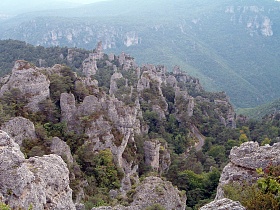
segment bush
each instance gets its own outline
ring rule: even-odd
[[[153,204],[153,205],[146,208],[145,210],[165,210],[165,209],[161,204],[155,203],[157,204]]]
[[[0,203],[0,210],[11,210],[11,208],[7,205],[1,202]]]

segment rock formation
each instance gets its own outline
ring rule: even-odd
[[[29,63],[25,61],[20,60],[16,61],[11,75],[6,83],[1,87],[0,92],[0,97],[2,97],[4,93],[13,89],[18,89],[27,99],[28,103],[27,108],[34,112],[39,110],[38,104],[42,101],[49,97],[50,93],[49,88],[50,82],[47,77]]]
[[[0,129],[8,133],[11,138],[13,138],[14,141],[21,146],[23,140],[27,139],[32,140],[36,138],[38,136],[36,136],[34,124],[29,120],[25,118],[21,117],[15,117],[10,120],[2,125]]]
[[[73,164],[73,157],[71,153],[70,147],[63,141],[57,137],[54,137],[52,140],[50,148],[51,149],[51,153],[56,154],[60,156],[69,164]]]
[[[83,73],[87,76],[85,77],[89,77],[96,74],[97,69],[98,71],[97,64],[97,60],[102,59],[104,54],[103,52],[102,43],[103,42],[99,42],[97,45],[97,46],[94,53],[90,53],[88,58],[83,61],[82,68]]]
[[[164,181],[160,178],[151,176],[146,178],[135,190],[135,194],[133,196],[133,202],[127,207],[122,206],[110,207],[104,207],[94,208],[91,210],[141,210],[146,208],[155,204],[159,204],[165,208],[165,209],[169,209],[184,210],[186,206],[185,201],[186,203],[186,196],[180,192],[177,188],[174,188],[170,182]]]
[[[146,141],[144,142],[145,160],[145,164],[151,167],[153,170],[158,171],[159,167],[159,159],[160,143],[156,140],[154,141]]]
[[[62,159],[56,155],[48,155],[41,157],[33,157],[29,159],[25,159],[23,154],[20,150],[19,145],[14,142],[4,131],[0,131],[0,187],[0,193],[2,201],[8,204],[13,209],[17,209],[19,208],[26,209],[31,206],[34,209],[68,209],[70,210],[75,209],[72,199],[72,191],[69,186],[69,172],[66,165]]]
[[[233,201],[229,199],[225,198],[222,199],[213,201],[210,203],[206,205],[199,209],[202,210],[245,210],[246,208],[241,205],[240,202],[236,201]]]
[[[222,174],[220,178],[219,185],[217,191],[216,200],[219,199],[224,198],[224,195],[222,187],[227,184],[233,182],[241,183],[245,181],[249,183],[254,183],[258,179],[258,175],[256,171],[257,168],[261,168],[265,169],[269,164],[276,165],[280,165],[280,143],[276,143],[272,146],[267,145],[263,146],[259,146],[257,142],[246,142],[239,147],[235,147],[231,150],[230,155],[230,163],[227,164],[223,170]]]

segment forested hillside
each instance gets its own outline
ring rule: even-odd
[[[118,56],[104,53],[100,42],[92,53],[77,49],[68,51],[64,48],[49,48],[27,46],[31,53],[38,53],[39,57],[25,57],[26,61],[20,60],[15,63],[11,74],[0,79],[0,128],[15,137],[26,157],[40,156],[54,152],[59,154],[66,162],[70,171],[70,186],[73,190],[73,201],[84,203],[87,210],[97,206],[121,204],[125,206],[133,205],[139,181],[151,175],[165,177],[182,191],[182,198],[186,192],[188,209],[197,209],[214,198],[219,180],[221,170],[228,161],[228,155],[232,147],[250,140],[256,141],[262,144],[279,142],[279,115],[272,116],[259,122],[249,121],[243,117],[236,118],[233,108],[224,92],[211,93],[204,90],[198,79],[185,74],[177,65],[172,72],[167,72],[165,66],[144,65],[139,67],[131,56],[123,53]],[[37,59],[48,52],[61,63],[69,66],[56,64],[52,67],[36,66],[30,62],[37,63]],[[10,44],[17,46],[13,49],[21,49],[22,43],[10,40]],[[54,150],[54,144],[64,145],[62,149]],[[46,55],[46,64],[51,65],[53,61]],[[70,67],[77,61],[76,74]],[[157,189],[158,196],[163,195],[161,189]],[[22,130],[18,135],[19,125]]]
[[[75,61],[71,62],[71,49],[66,47],[59,47],[45,48],[41,46],[34,46],[21,41],[13,40],[5,40],[0,42],[0,76],[5,75],[10,72],[16,60],[26,60],[30,62],[39,67],[50,67],[56,64],[61,64],[68,65],[74,69],[72,70],[80,69],[83,61],[87,58],[90,51],[81,49],[75,49]]]
[[[259,1],[251,0],[242,1],[224,0],[212,1],[208,0],[198,1],[135,1],[129,3],[117,0],[97,3],[73,9],[51,10],[25,14],[2,21],[0,27],[0,39],[15,39],[22,40],[35,45],[48,46],[55,46],[82,47],[91,50],[97,42],[102,41],[107,53],[111,52],[118,54],[124,51],[135,56],[139,64],[143,63],[164,64],[170,71],[174,65],[179,65],[191,75],[200,78],[201,82],[207,90],[224,91],[228,94],[233,104],[237,107],[246,108],[255,106],[280,98],[280,91],[278,83],[280,76],[278,69],[279,63],[279,2],[272,0],[263,0]]]

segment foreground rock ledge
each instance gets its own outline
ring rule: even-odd
[[[229,199],[226,198],[222,199],[213,201],[210,203],[206,205],[199,209],[202,210],[246,210],[246,208],[241,205],[238,201],[233,201]]]
[[[15,143],[13,139],[10,138],[8,134],[1,130],[0,131],[0,187],[0,199],[7,204],[13,209],[28,209],[28,207],[32,205],[33,209],[54,209],[61,210],[59,209],[70,210],[75,209],[72,199],[72,191],[69,186],[69,172],[65,163],[62,158],[57,155],[52,154],[41,157],[33,157],[26,160],[20,149],[19,145]]]
[[[224,168],[220,178],[218,187],[217,191],[216,200],[224,198],[223,186],[227,184],[232,182],[241,183],[245,181],[249,183],[254,183],[258,179],[258,175],[256,172],[256,168],[266,168],[269,164],[276,165],[280,165],[280,143],[276,143],[272,146],[269,145],[261,146],[256,142],[251,142],[244,143],[239,147],[235,147],[231,149],[230,156],[230,162]]]

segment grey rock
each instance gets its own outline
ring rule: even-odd
[[[226,198],[222,199],[213,201],[210,203],[206,205],[199,209],[202,210],[246,210],[246,208],[241,205],[240,202],[236,201],[233,201],[229,199]]]
[[[71,93],[62,93],[60,97],[61,116],[61,120],[67,122],[71,122],[73,119],[73,113],[77,112],[76,111],[75,98],[73,94]]]
[[[0,98],[6,92],[12,89],[18,89],[26,96],[28,101],[27,108],[34,112],[39,111],[39,107],[38,104],[45,99],[50,96],[49,88],[50,82],[44,74],[43,74],[36,68],[31,66],[28,62],[24,61],[16,61],[11,75],[6,83],[1,87],[0,92]]]
[[[276,143],[272,146],[267,145],[263,146],[259,146],[257,142],[245,142],[239,147],[235,147],[231,149],[230,156],[230,162],[224,168],[220,178],[219,183],[217,190],[216,199],[224,198],[223,186],[227,184],[232,182],[241,183],[245,181],[249,183],[254,183],[258,179],[258,175],[256,171],[257,168],[266,168],[269,164],[278,165],[280,164],[280,155],[279,157],[280,149],[280,143]]]
[[[37,138],[34,125],[31,121],[25,118],[21,117],[15,117],[10,120],[2,125],[0,129],[8,133],[10,137],[14,139],[15,142],[21,146],[23,141],[23,140],[27,139],[32,140]]]
[[[169,75],[166,80],[166,83],[172,87],[177,87],[177,83],[178,83],[176,79],[173,75]]]
[[[103,51],[102,42],[99,42],[97,45],[97,46],[94,53],[90,53],[88,58],[83,61],[82,66],[82,70],[86,77],[89,77],[96,74],[97,69],[98,71],[97,64],[97,60],[102,58],[104,54]]]
[[[280,143],[276,143],[272,146],[269,145],[261,146],[256,142],[245,142],[239,147],[233,147],[230,153],[230,159],[233,164],[241,167],[254,170],[257,168],[263,168],[267,167],[270,163],[274,165],[279,165],[280,163],[280,155],[279,157],[280,149]]]
[[[66,165],[60,157],[56,155],[48,155],[41,157],[33,157],[29,159],[25,159],[23,154],[20,150],[19,145],[14,142],[4,131],[0,131],[0,187],[0,194],[4,197],[2,201],[8,204],[13,209],[21,208],[26,210],[31,204],[34,209],[65,209],[74,210],[75,208],[72,199],[72,191],[69,186],[69,172]]]
[[[167,144],[165,145],[160,147],[160,160],[159,165],[160,163],[159,173],[162,174],[162,173],[167,171],[169,168],[171,164],[171,157],[170,153],[167,148]]]
[[[75,204],[75,206],[76,210],[85,210],[85,205],[81,203],[79,203]]]
[[[123,51],[119,56],[118,60],[120,64],[121,65],[122,65],[124,70],[128,70],[132,68],[136,68],[137,66],[134,60],[131,56],[126,54]]]
[[[123,192],[131,189],[131,184],[130,178],[138,180],[137,171],[138,166],[132,162],[125,160],[122,156],[129,141],[134,145],[134,134],[141,131],[139,131],[139,119],[137,119],[138,113],[139,111],[136,106],[126,106],[125,104],[114,97],[110,97],[101,92],[99,94],[86,96],[81,104],[75,106],[74,96],[70,94],[64,93],[61,96],[61,102],[62,118],[66,121],[69,130],[74,130],[78,132],[84,132],[89,139],[85,142],[86,145],[90,144],[93,145],[92,152],[97,152],[106,149],[111,149],[113,156],[116,163],[123,171],[125,175],[122,184],[121,191]]]
[[[133,197],[133,202],[127,207],[119,205],[114,207],[108,206],[94,208],[91,210],[142,210],[157,203],[161,205],[166,209],[185,210],[186,204],[185,205],[186,200],[186,196],[181,194],[179,190],[173,187],[171,183],[167,181],[163,181],[160,177],[147,177],[135,190],[136,192]]]
[[[94,54],[90,53],[88,58],[83,61],[82,66],[82,70],[84,74],[88,77],[89,77],[96,74],[97,69],[98,70],[97,66],[97,62],[94,58]]]
[[[154,171],[158,171],[159,169],[159,157],[160,145],[161,145],[158,140],[154,140],[156,141],[145,141],[144,144],[144,150],[145,160],[145,164],[151,167]]]
[[[181,196],[180,191],[172,186],[171,182],[165,181],[158,177],[148,177],[136,188],[136,192],[133,197],[133,201],[130,206],[134,207],[134,209],[144,209],[156,203],[162,205],[165,209],[169,209],[184,210],[186,205],[186,196],[184,195]]]
[[[115,72],[111,77],[110,83],[110,87],[109,94],[111,95],[115,93],[118,89],[117,84],[117,80],[123,78],[122,74],[117,72]]]
[[[59,138],[58,137],[54,137],[52,140],[50,148],[51,149],[51,153],[56,154],[60,156],[65,159],[66,162],[71,165],[73,164],[73,157],[71,153],[70,147],[63,141]]]

